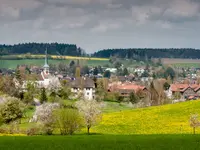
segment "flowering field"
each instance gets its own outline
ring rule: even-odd
[[[69,56],[63,56],[55,55],[51,55],[49,56],[53,59],[64,59],[68,60],[66,59],[73,60],[79,60],[77,59],[82,60],[94,60],[103,61],[107,61],[110,59],[106,58],[102,58],[88,57],[83,57]],[[44,55],[39,55],[26,54],[22,55],[11,55],[5,57],[7,57],[11,56],[9,57],[24,58],[40,58],[42,59],[46,56]]]
[[[94,127],[91,131],[96,133],[107,134],[118,134],[122,135],[137,134],[191,134],[192,132],[192,128],[191,128],[189,123],[190,115],[193,114],[199,113],[200,115],[200,101],[188,101],[190,102],[186,102],[177,104],[161,106],[147,108],[141,109],[130,110],[124,111],[105,114],[103,115],[103,119],[99,126]],[[197,129],[197,133],[200,133],[200,129]]]

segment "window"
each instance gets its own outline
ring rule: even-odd
[[[89,92],[87,92],[87,95],[89,95]]]

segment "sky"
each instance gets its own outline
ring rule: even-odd
[[[12,44],[28,42],[53,42],[75,44],[90,53],[101,49],[114,48],[180,48],[184,47],[189,48],[200,48],[200,0],[0,0],[0,44]]]

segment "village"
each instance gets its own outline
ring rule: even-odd
[[[71,61],[67,70],[72,70],[68,74],[64,71],[63,66],[57,67],[62,69],[57,69],[53,66],[48,64],[48,56],[47,49],[45,53],[44,66],[35,66],[19,65],[15,70],[1,69],[1,77],[9,76],[13,78],[16,88],[21,89],[20,93],[25,93],[27,88],[27,84],[33,83],[35,88],[43,89],[41,88],[50,89],[58,89],[64,86],[70,91],[69,99],[83,98],[87,100],[91,100],[101,98],[101,100],[108,100],[122,102],[141,103],[141,107],[160,105],[166,103],[175,103],[190,100],[197,100],[200,96],[200,78],[198,78],[198,68],[174,68],[170,66],[165,66],[165,69],[159,59],[153,66],[148,65],[140,66],[134,68],[126,67],[115,59],[114,66],[113,68],[102,66],[93,67],[83,66],[82,68],[80,60]]]

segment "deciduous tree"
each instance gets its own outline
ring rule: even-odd
[[[190,125],[193,129],[193,134],[197,133],[196,132],[196,128],[200,126],[200,121],[198,119],[198,115],[197,114],[193,114],[192,116],[191,114],[190,121]]]
[[[19,100],[15,98],[6,98],[8,99],[5,103],[1,104],[0,109],[0,114],[2,117],[5,123],[9,123],[18,119],[22,118],[23,116],[23,115],[25,108],[24,104]]]
[[[88,134],[90,134],[90,128],[101,120],[101,107],[99,103],[97,101],[93,100],[81,100],[76,103],[76,106],[81,113],[82,113],[84,117],[85,125],[86,125]]]

